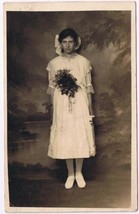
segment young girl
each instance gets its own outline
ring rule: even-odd
[[[65,159],[66,161],[68,171],[68,175],[67,179],[65,183],[65,188],[68,189],[72,188],[75,179],[79,188],[83,188],[87,185],[82,174],[82,170],[83,158],[88,158],[91,156],[95,156],[96,151],[94,139],[93,128],[90,122],[90,117],[93,118],[94,117],[92,107],[91,93],[94,93],[93,87],[91,83],[91,66],[89,61],[84,57],[76,53],[76,50],[80,47],[81,43],[81,39],[73,29],[65,29],[59,33],[56,37],[55,43],[56,53],[60,56],[58,56],[49,62],[47,68],[49,80],[48,93],[51,95],[53,108],[53,122],[51,128],[49,149],[48,150],[48,156],[55,159]],[[74,173],[74,167],[73,162],[75,158],[76,169]]]

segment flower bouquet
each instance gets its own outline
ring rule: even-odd
[[[69,98],[72,97],[70,98],[74,97],[73,98],[75,97],[75,93],[78,91],[78,87],[79,87],[76,82],[77,82],[77,80],[71,73],[70,75],[70,70],[65,69],[61,70],[62,69],[58,70],[56,75],[55,76],[53,81],[54,81],[56,87],[60,89],[61,90],[61,94],[64,95],[64,94],[68,96]]]

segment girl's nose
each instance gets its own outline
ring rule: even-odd
[[[67,42],[66,45],[67,48],[71,45]]]

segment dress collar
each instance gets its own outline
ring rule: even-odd
[[[62,57],[67,59],[71,59],[75,58],[78,54],[74,52],[74,53],[70,55],[65,55],[63,52],[61,55]]]

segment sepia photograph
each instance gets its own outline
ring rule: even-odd
[[[136,70],[135,39],[135,2],[128,2],[81,2],[9,3],[4,3],[4,46],[5,102],[5,201],[5,208],[7,212],[21,212],[25,211],[32,212],[65,211],[135,211],[137,207],[137,183],[136,106]]]

